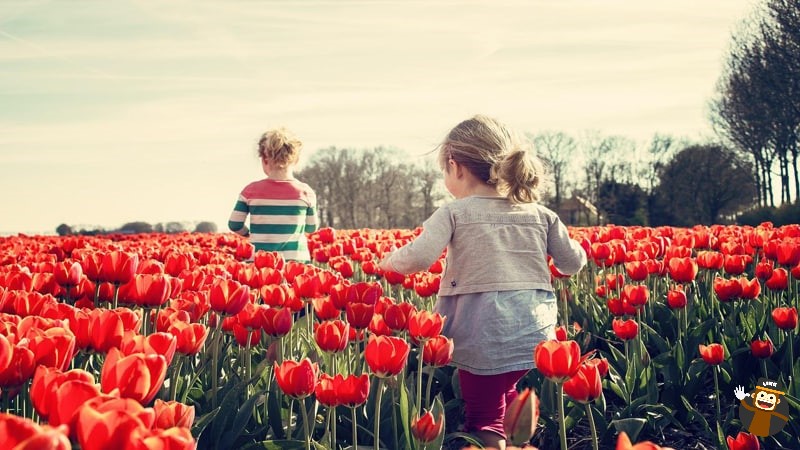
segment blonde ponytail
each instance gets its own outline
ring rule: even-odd
[[[539,189],[543,172],[543,166],[540,160],[525,149],[518,148],[507,153],[495,166],[493,172],[497,174],[499,192],[505,193],[511,203],[532,203],[539,200]]]
[[[543,162],[529,149],[530,143],[519,136],[499,121],[483,115],[477,115],[460,123],[452,129],[439,148],[439,165],[444,170],[447,166],[447,161],[451,159],[467,168],[475,177],[489,185],[496,185],[498,192],[507,196],[508,200],[513,203],[532,203],[539,200],[539,193],[545,172]]]

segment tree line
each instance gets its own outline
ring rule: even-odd
[[[596,206],[601,214],[574,225],[593,225],[603,223],[626,225],[689,225],[730,221],[734,216],[755,204],[755,183],[750,165],[737,152],[719,143],[693,143],[658,134],[644,146],[622,136],[605,136],[597,132],[588,132],[576,137],[563,132],[548,131],[528,135],[537,153],[549,168],[551,182],[544,199],[546,205],[557,211],[571,198],[577,196]],[[355,149],[330,147],[316,152],[297,176],[316,190],[321,225],[337,228],[412,228],[420,225],[448,195],[441,182],[442,175],[433,155],[413,161],[395,148]]]
[[[798,173],[798,135],[800,131],[800,0],[765,0],[750,18],[744,20],[732,39],[728,56],[717,86],[717,92],[712,104],[712,122],[719,134],[736,148],[751,159],[753,165],[759,205],[774,207],[777,201],[773,191],[774,184],[780,185],[780,204],[791,204],[800,194],[800,177]],[[778,168],[776,184],[773,179],[775,164]]]
[[[217,225],[213,222],[208,221],[190,222],[182,222],[174,221],[163,223],[160,222],[153,224],[143,221],[135,221],[123,224],[121,227],[113,229],[107,229],[103,227],[94,225],[70,225],[63,223],[56,227],[56,233],[61,236],[70,235],[88,235],[121,234],[156,233],[164,233],[171,234],[187,232],[208,233],[213,233],[217,232]]]

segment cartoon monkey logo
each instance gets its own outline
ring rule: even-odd
[[[739,409],[739,417],[743,425],[751,434],[762,437],[771,436],[781,431],[788,421],[789,410],[787,402],[781,398],[785,393],[776,381],[769,380],[765,378],[759,378],[755,390],[751,394],[746,394],[742,385],[734,389],[734,394],[741,402]]]

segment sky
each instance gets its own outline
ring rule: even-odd
[[[286,125],[305,143],[301,168],[317,149],[395,147],[416,161],[437,145],[453,125],[475,114],[490,114],[522,132],[561,131],[574,134],[589,130],[621,135],[644,142],[657,132],[695,139],[713,135],[707,110],[736,26],[752,13],[756,0],[675,0],[385,1],[70,1],[0,0],[0,233],[53,234],[58,224],[98,226],[111,230],[128,222],[213,221],[223,231],[239,192],[248,182],[263,178],[255,148],[260,134],[270,128]]]

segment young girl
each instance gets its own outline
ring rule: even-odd
[[[553,211],[536,203],[543,173],[541,163],[510,130],[496,120],[480,115],[462,122],[452,129],[438,149],[439,163],[444,172],[444,184],[456,200],[439,208],[423,225],[423,231],[415,240],[387,256],[380,264],[383,269],[407,274],[427,269],[447,247],[446,264],[435,310],[446,317],[443,334],[453,339],[455,347],[452,364],[458,368],[460,384],[465,405],[466,429],[481,439],[486,446],[505,449],[503,422],[506,407],[517,394],[516,384],[527,371],[533,367],[533,349],[540,341],[554,338],[557,310],[547,259],[549,254],[560,272],[567,275],[577,273],[586,263],[586,254],[578,242],[571,240],[565,226]]]
[[[256,250],[277,251],[287,260],[310,261],[310,257],[305,233],[316,231],[317,226],[316,207],[316,195],[312,188],[294,178],[292,169],[298,161],[302,143],[287,130],[283,128],[266,131],[261,137],[258,144],[258,152],[263,170],[267,178],[248,184],[241,192],[228,222],[228,226],[230,230],[244,236],[249,236]],[[244,223],[249,213],[250,223],[249,229]]]

